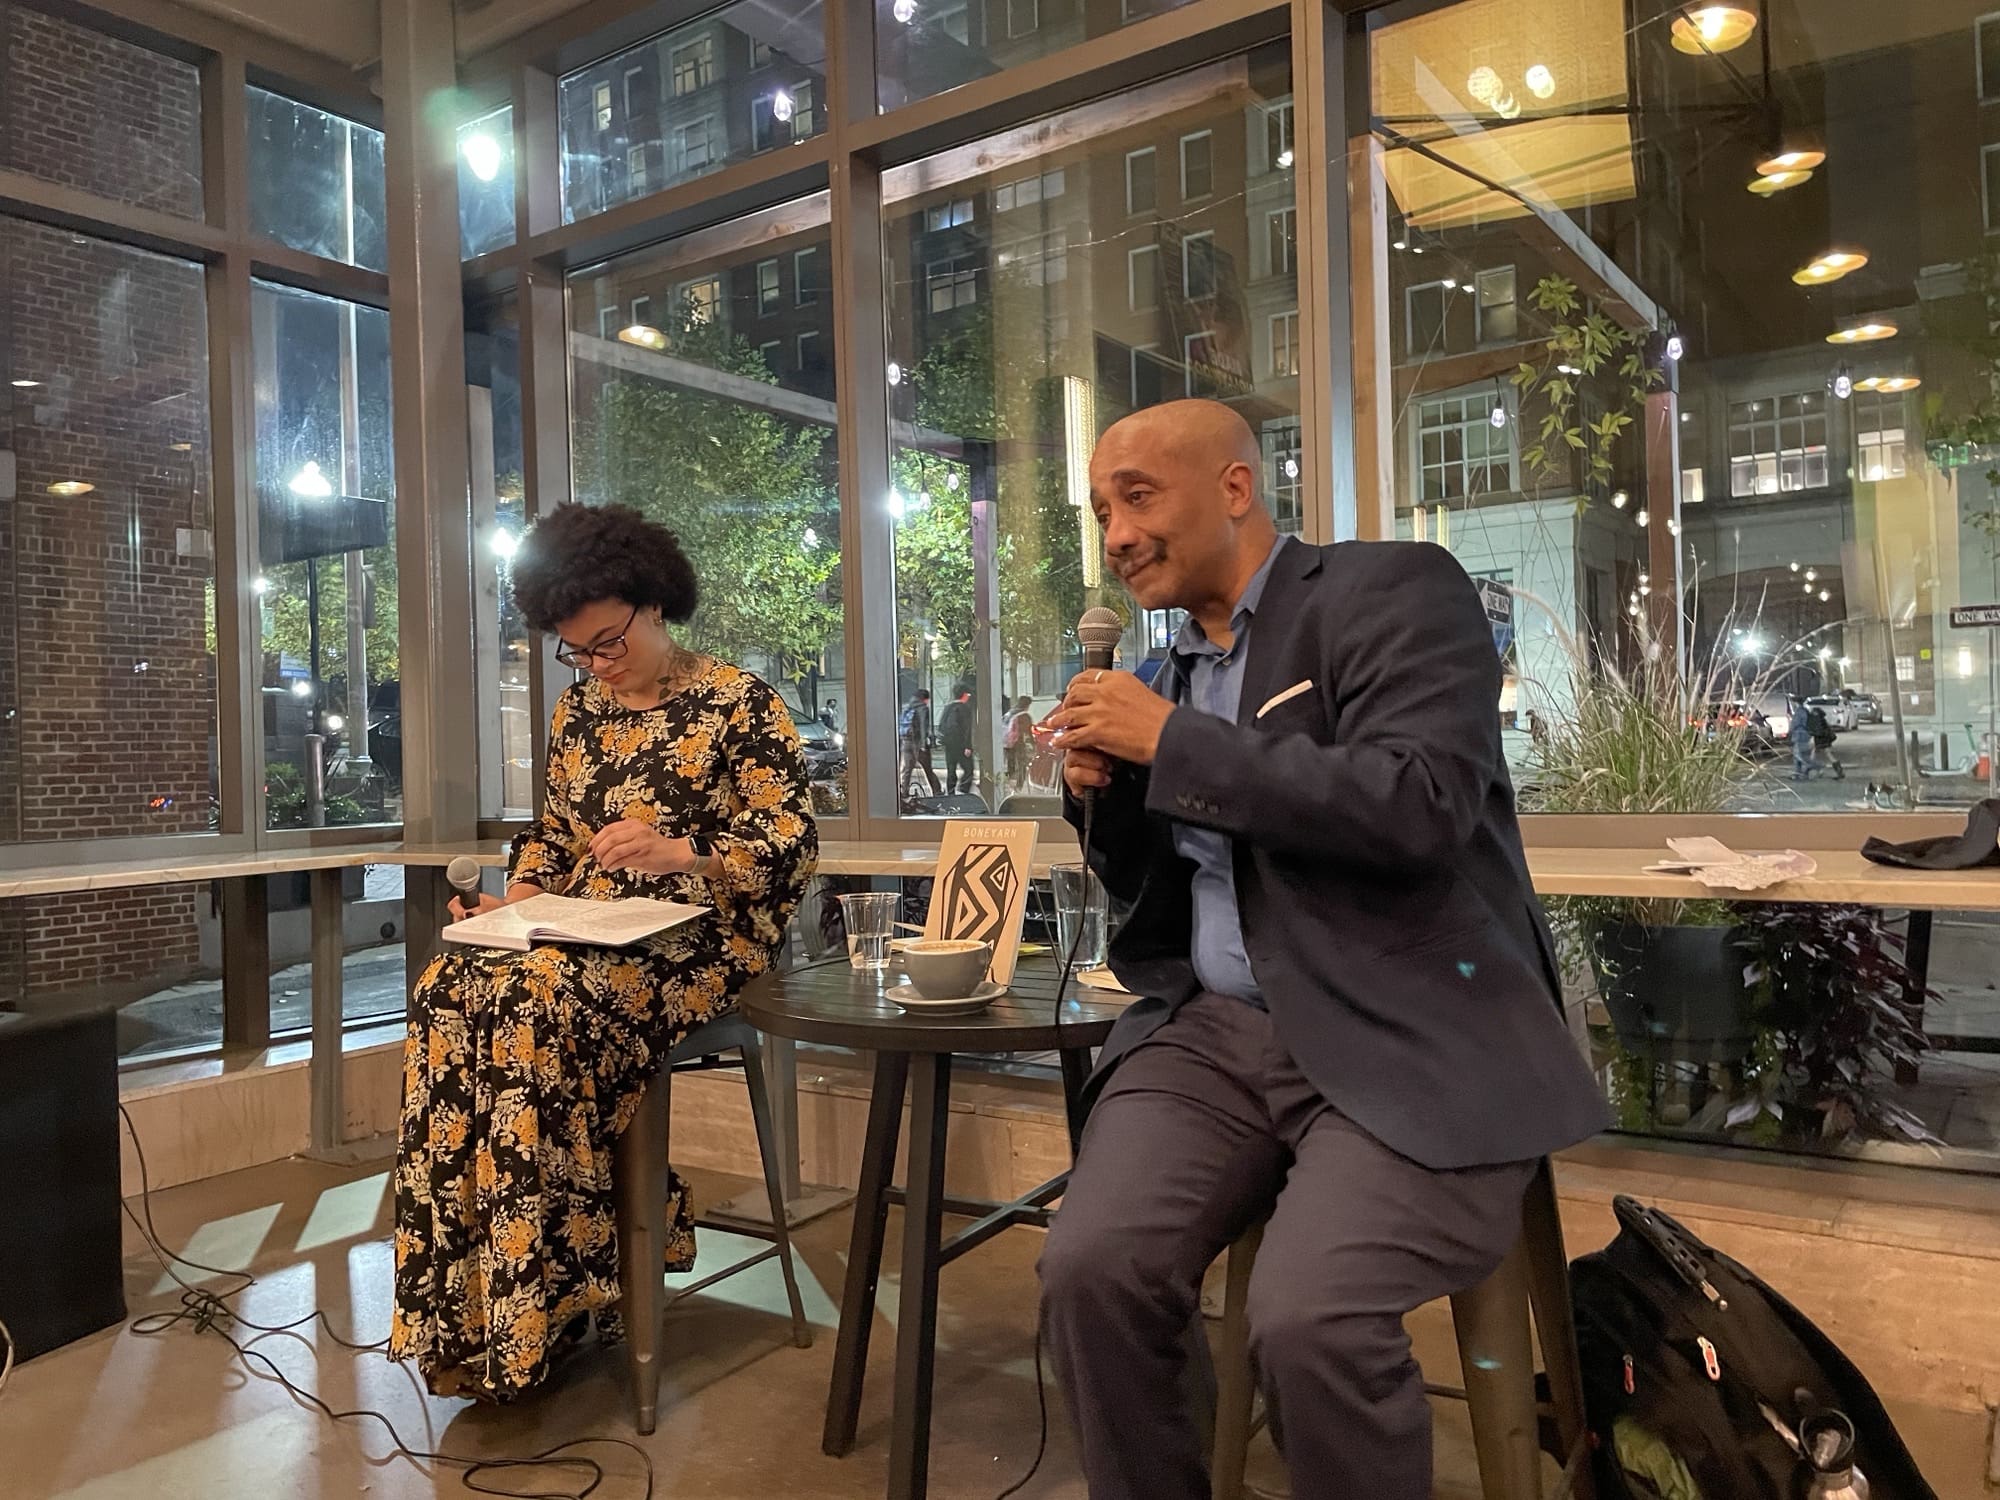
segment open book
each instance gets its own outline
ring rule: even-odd
[[[537,943],[570,943],[621,948],[706,914],[711,908],[667,901],[639,898],[602,901],[543,894],[446,926],[441,935],[448,941],[475,946],[525,952]]]

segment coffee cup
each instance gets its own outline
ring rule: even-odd
[[[899,955],[912,982],[920,994],[929,999],[954,999],[970,996],[984,978],[992,955],[992,944],[966,939],[926,939],[915,939],[904,945]]]

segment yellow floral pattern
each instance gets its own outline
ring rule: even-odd
[[[596,680],[569,688],[552,716],[545,815],[514,842],[511,879],[594,900],[641,895],[711,906],[715,914],[624,951],[548,945],[523,954],[454,947],[434,960],[414,990],[405,1054],[402,1123],[395,1177],[396,1285],[391,1352],[416,1362],[434,1392],[505,1401],[537,1386],[585,1313],[613,1333],[619,1290],[610,1147],[660,1060],[692,1027],[729,1009],[742,984],[768,968],[816,864],[818,847],[798,735],[777,693],[755,676],[721,662],[659,709],[627,710]],[[706,835],[720,861],[715,879],[604,870],[587,853],[591,835],[619,817],[640,819],[668,836]],[[692,1213],[683,1181],[671,1181],[668,1266],[681,1269],[693,1261]]]

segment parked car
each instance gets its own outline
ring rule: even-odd
[[[1851,701],[1838,695],[1816,695],[1805,699],[1808,709],[1816,708],[1823,712],[1830,728],[1837,733],[1849,732],[1858,727],[1858,715]]]
[[[1873,693],[1848,688],[1841,690],[1840,696],[1848,701],[1853,708],[1857,724],[1866,725],[1880,724],[1883,720],[1883,711],[1880,699]]]

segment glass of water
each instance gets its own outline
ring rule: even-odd
[[[1078,971],[1103,965],[1106,958],[1108,895],[1102,883],[1081,863],[1052,865],[1051,880],[1058,925],[1059,961],[1074,952]]]
[[[880,971],[888,966],[891,938],[899,897],[895,892],[864,892],[845,894],[839,897],[845,926],[850,963],[856,969]]]

